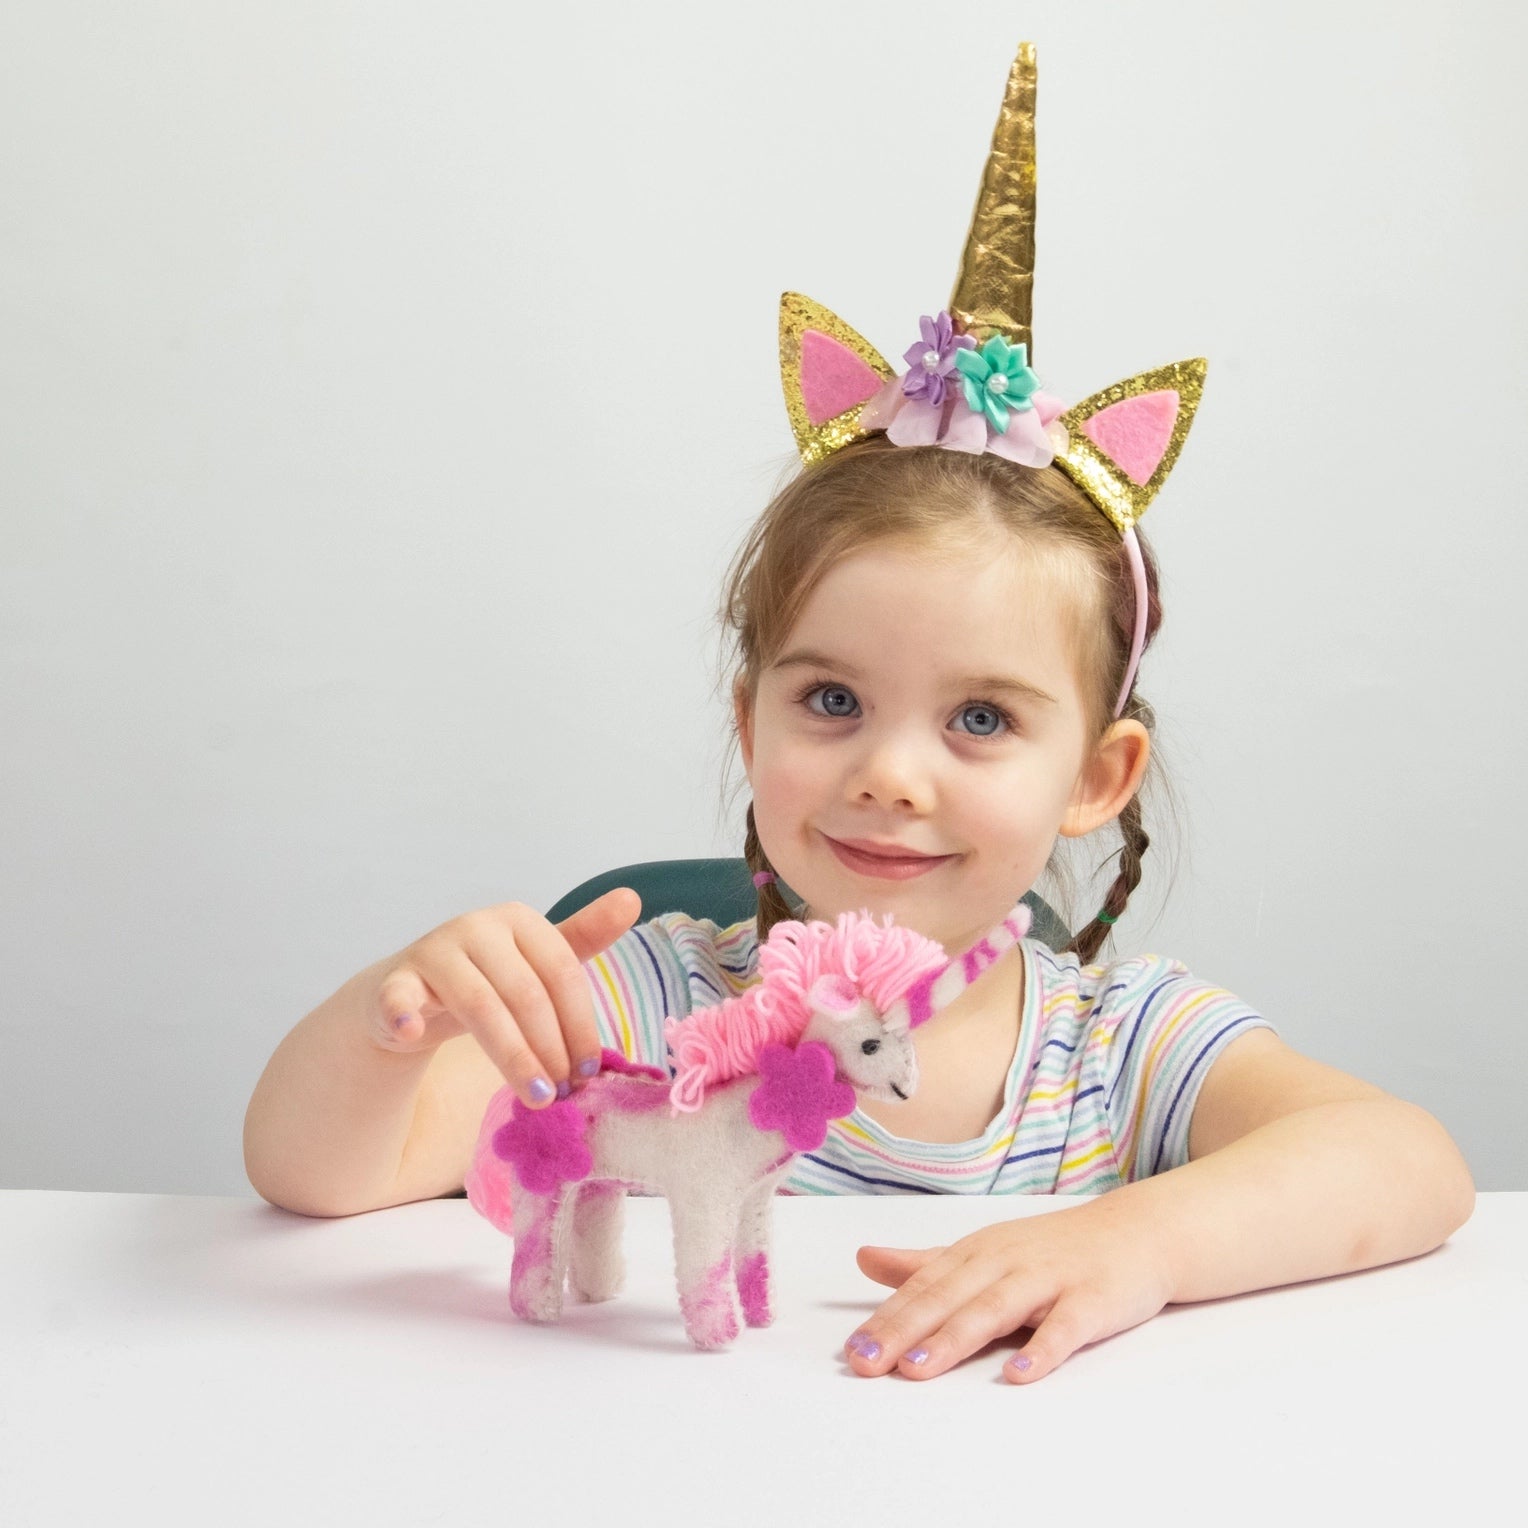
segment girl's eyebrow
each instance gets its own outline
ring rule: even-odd
[[[954,682],[961,688],[974,691],[991,692],[1005,692],[1020,698],[1042,703],[1057,704],[1056,698],[1039,687],[1025,680],[1008,676],[990,675],[968,677]],[[813,649],[797,649],[777,659],[770,669],[779,670],[794,666],[807,666],[836,671],[852,679],[863,678],[859,670],[839,659],[834,658]]]

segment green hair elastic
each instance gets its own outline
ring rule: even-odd
[[[1102,910],[1095,915],[1095,921],[1108,925],[1114,925],[1117,921],[1117,916],[1109,914]]]

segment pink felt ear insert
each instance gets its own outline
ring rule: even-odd
[[[1162,390],[1137,396],[1109,406],[1084,421],[1081,427],[1085,435],[1137,485],[1145,485],[1166,452],[1180,405],[1179,394],[1174,390]]]
[[[801,384],[803,399],[810,423],[819,425],[874,396],[882,388],[883,380],[867,363],[838,341],[816,330],[804,330],[801,339]]]
[[[814,1006],[827,1011],[843,1013],[850,1012],[858,1006],[859,996],[852,982],[846,977],[837,973],[823,973],[813,984],[810,990],[810,999]]]

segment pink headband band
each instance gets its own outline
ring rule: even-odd
[[[1145,566],[1138,539],[1133,526],[1126,529],[1122,538],[1131,569],[1135,594],[1134,626],[1130,654],[1122,686],[1112,716],[1117,720],[1122,714],[1132,689],[1144,647],[1148,617],[1149,595]]]

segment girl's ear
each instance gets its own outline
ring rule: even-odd
[[[1125,719],[1113,723],[1096,746],[1080,773],[1067,813],[1057,831],[1064,837],[1081,837],[1115,819],[1140,788],[1150,759],[1150,735],[1139,721]]]

